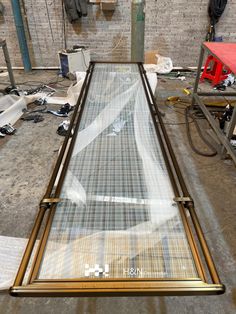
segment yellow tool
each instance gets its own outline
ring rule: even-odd
[[[180,97],[176,96],[171,96],[167,98],[168,101],[173,102],[179,101]]]
[[[192,94],[190,93],[192,92],[188,89],[187,88],[183,89],[183,92],[188,95]]]

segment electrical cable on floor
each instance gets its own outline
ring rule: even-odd
[[[189,105],[185,110],[185,115],[186,127],[187,135],[190,146],[195,153],[201,156],[208,157],[212,157],[217,155],[217,152],[214,147],[203,135],[200,127],[196,120],[196,119],[193,114],[190,113],[191,108]],[[193,120],[196,128],[200,137],[205,144],[209,147],[212,152],[213,153],[206,153],[201,151],[194,146],[191,134],[191,132],[189,124],[189,118],[190,116]]]
[[[32,122],[36,123],[40,122],[44,120],[44,117],[39,113],[47,113],[47,106],[45,105],[41,105],[42,108],[34,110],[30,110],[32,111],[25,109],[24,112],[23,110],[24,114],[21,118],[21,120],[26,121],[34,121]],[[33,102],[29,104],[31,104],[35,103]]]
[[[168,100],[165,100],[165,106],[169,108],[176,113],[184,116],[186,115],[184,113],[177,110],[172,106],[169,103],[168,105]],[[166,121],[168,122],[163,122],[163,124],[168,125],[186,125],[186,121],[182,122],[176,122]],[[181,105],[181,103],[185,106],[183,107],[178,107],[179,109],[183,109],[183,111],[186,107],[186,103],[189,107],[190,103],[188,102],[187,102],[180,100],[182,101],[178,101],[178,104]],[[188,122],[189,124],[194,122],[195,121],[191,118],[193,120],[189,121],[188,119]],[[174,104],[176,107],[177,102],[173,103],[173,101],[172,104]],[[158,120],[157,123],[159,123]]]
[[[26,109],[24,111],[22,111],[26,114],[38,113],[47,112],[47,105],[40,105],[40,109],[32,110],[31,111]],[[35,103],[33,102],[31,103],[29,104],[31,104]]]
[[[65,78],[61,78],[61,81],[59,76],[55,76],[56,80],[52,80],[53,78],[47,83],[46,84],[46,85],[61,83],[61,82],[65,81]],[[45,83],[46,82],[38,81],[26,81],[26,83],[34,82],[37,83],[45,84]]]
[[[174,107],[170,105],[168,100],[165,100],[165,106],[169,108],[175,112],[179,114],[184,116],[185,115],[184,113],[177,110],[174,108],[177,107],[179,109],[185,109],[187,105],[188,107],[190,104],[189,102],[185,102],[182,100],[178,100],[178,102],[170,102],[176,107]],[[181,105],[182,103],[183,107],[178,107],[176,106],[177,104],[180,105]]]
[[[59,90],[64,91],[70,87],[63,84],[61,84],[65,79],[66,78],[62,78],[60,81],[58,76],[57,75],[56,80],[52,80],[46,83],[41,81],[31,81],[19,82],[17,85],[19,89],[19,90],[24,88],[21,87],[31,87],[32,91],[34,86],[40,87],[41,86],[47,86],[50,88],[52,87],[49,85],[60,85],[55,87],[57,88],[55,89]],[[0,85],[5,85],[9,86],[9,83],[1,82],[0,81]],[[7,88],[6,86],[5,91]]]

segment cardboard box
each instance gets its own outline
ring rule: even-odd
[[[117,5],[117,0],[101,0],[100,5],[101,9],[105,11],[114,11],[115,9],[116,3]]]
[[[157,64],[157,61],[156,54],[158,54],[158,51],[157,50],[154,50],[150,51],[146,51],[145,54],[145,64]]]

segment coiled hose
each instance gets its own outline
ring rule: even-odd
[[[195,153],[201,156],[208,157],[213,157],[217,155],[217,152],[214,147],[203,135],[201,129],[198,124],[196,119],[192,113],[190,113],[190,106],[189,106],[185,108],[185,115],[186,127],[187,135],[190,146]],[[206,153],[201,151],[194,146],[191,134],[191,132],[188,117],[191,117],[192,121],[193,120],[199,135],[203,142],[209,147],[212,152],[210,153]]]

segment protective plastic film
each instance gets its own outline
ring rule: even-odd
[[[93,74],[75,145],[60,197],[63,201],[57,205],[56,210],[39,272],[39,279],[105,278],[194,278],[198,276],[177,205],[173,200],[174,194],[151,117],[137,64],[124,65],[120,64],[96,64]]]

